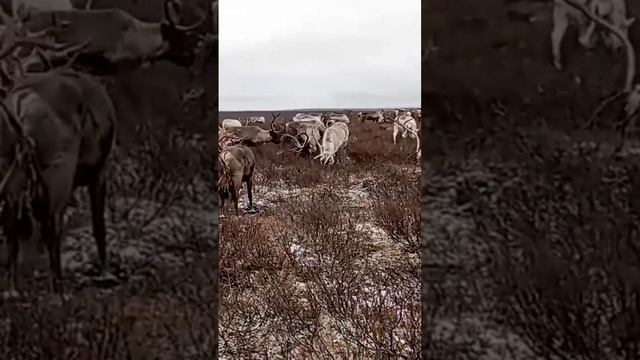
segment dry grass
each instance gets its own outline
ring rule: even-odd
[[[221,290],[220,329],[220,358],[395,358],[418,359],[420,346],[419,253],[420,217],[418,194],[420,174],[413,159],[406,160],[416,143],[405,139],[398,147],[393,147],[391,133],[374,124],[352,123],[348,162],[325,168],[316,160],[300,158],[287,151],[288,145],[267,145],[254,149],[257,160],[254,187],[254,201],[257,205],[257,214],[228,215],[221,220],[220,257]],[[246,205],[245,191],[241,197]]]

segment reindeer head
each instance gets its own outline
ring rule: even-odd
[[[192,25],[186,26],[179,25],[179,16],[182,5],[181,0],[165,0],[163,11],[164,15],[160,27],[161,34],[164,41],[168,44],[168,48],[164,58],[180,66],[189,67],[195,63],[199,52],[201,50],[206,39],[205,33],[208,29],[211,33],[213,26],[205,28],[207,24],[212,22],[214,16],[213,12],[216,7],[212,6],[206,12],[202,19]]]
[[[270,141],[276,144],[279,144],[281,140],[282,134],[285,129],[285,127],[279,128],[281,129],[276,129],[275,125],[275,121],[280,114],[281,113],[276,114],[272,113],[272,119],[269,132],[271,139]]]

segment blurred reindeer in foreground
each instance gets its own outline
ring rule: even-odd
[[[1,11],[0,46],[0,199],[3,203],[2,224],[8,241],[8,294],[16,295],[18,257],[20,241],[31,237],[34,219],[41,223],[41,242],[48,246],[52,291],[63,292],[60,245],[64,235],[63,215],[74,189],[83,185],[89,188],[93,232],[97,245],[100,271],[107,271],[106,231],[105,226],[106,164],[115,145],[116,112],[112,100],[96,75],[114,75],[140,67],[145,63],[165,59],[182,66],[192,66],[207,35],[195,31],[213,20],[214,3],[200,22],[190,26],[179,25],[176,16],[181,4],[176,0],[167,0],[164,4],[164,20],[158,23],[143,22],[119,9],[34,11],[10,16]]]

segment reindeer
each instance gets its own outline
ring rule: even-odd
[[[275,125],[275,121],[279,114],[272,114],[273,119],[270,125],[270,130],[265,130],[257,126],[237,126],[224,129],[227,134],[231,134],[241,139],[237,144],[253,147],[269,143],[279,144],[283,129],[276,129]]]
[[[250,116],[250,117],[235,119],[223,119],[222,123],[222,127],[225,129],[232,127],[243,126],[248,126],[251,124],[258,124],[265,123],[265,118],[262,116]]]
[[[370,121],[377,122],[379,123],[384,121],[384,112],[381,110],[372,113],[364,112],[358,112],[357,115],[358,119],[363,123],[366,121]]]
[[[243,126],[242,122],[240,120],[236,119],[223,119],[222,124],[223,125],[221,125],[224,130],[226,130],[232,127],[238,127]]]
[[[326,129],[323,136],[319,154],[314,159],[320,158],[321,163],[331,165],[335,163],[334,156],[341,150],[346,157],[346,149],[349,137],[349,129],[347,124],[341,122],[337,122],[330,127]]]
[[[290,149],[301,154],[304,150],[308,150],[311,154],[319,150],[321,144],[321,140],[326,129],[326,127],[322,121],[316,120],[302,120],[295,122],[290,122],[285,124],[284,131],[281,133],[281,137],[285,137],[292,138],[295,142],[296,149]]]
[[[236,126],[225,129],[226,133],[234,135],[241,139],[239,143],[250,147],[254,147],[268,143],[280,143],[280,133],[272,126],[270,130],[265,130],[257,126]]]
[[[416,139],[416,148],[415,153],[417,162],[421,160],[421,151],[420,138],[418,134],[418,130],[417,127],[407,126],[407,121],[402,122],[397,118],[393,120],[394,122],[394,135],[396,132],[396,126],[403,129],[407,132],[410,133],[412,138]],[[394,136],[394,142],[395,140],[395,135]],[[410,123],[410,119],[408,122]],[[412,156],[413,154],[409,155]],[[415,119],[414,122],[415,124]]]
[[[71,10],[74,8],[70,0],[50,0],[46,1],[32,0],[11,0],[11,11],[14,16],[23,14],[25,15],[30,12],[37,11],[48,11]]]
[[[306,153],[314,153],[318,148],[318,140],[320,136],[317,128],[309,126],[297,126],[293,127],[289,125],[292,124],[299,125],[299,123],[292,123],[285,124],[285,132],[281,134],[281,139],[286,138],[292,139],[295,147],[291,148],[290,151],[296,152],[300,155],[304,155]]]
[[[333,123],[338,122],[343,122],[347,124],[351,123],[349,118],[346,114],[342,114],[330,113],[328,114],[323,114],[322,116],[322,120],[325,124],[327,127],[332,125]]]
[[[322,117],[321,115],[305,113],[298,113],[291,119],[295,122],[312,120],[310,121],[322,121]]]
[[[251,149],[245,146],[240,145],[228,146],[220,152],[218,159],[218,172],[219,176],[218,187],[218,192],[220,199],[220,206],[221,214],[224,215],[225,205],[225,200],[230,197],[234,203],[235,215],[239,215],[238,202],[241,188],[243,182],[247,184],[247,192],[249,203],[249,207],[253,208],[252,185],[252,178],[256,164],[255,157]]]
[[[96,75],[109,75],[136,69],[143,65],[161,60],[166,60],[183,67],[193,66],[207,39],[207,35],[213,28],[207,24],[214,22],[217,15],[213,13],[217,3],[213,3],[201,20],[189,26],[178,25],[179,21],[176,17],[180,12],[179,0],[165,0],[163,7],[163,18],[161,22],[148,22],[137,19],[123,10],[114,8],[109,9],[43,11],[34,12],[25,20],[25,24],[32,32],[53,27],[57,41],[67,43],[78,44],[89,42],[89,46],[79,53],[74,66]],[[54,66],[61,65],[57,61]]]
[[[106,197],[106,164],[115,142],[115,108],[105,88],[91,76],[68,69],[61,69],[27,76],[13,87],[2,104],[0,131],[0,161],[6,165],[0,195],[5,204],[2,221],[9,243],[8,262],[9,290],[14,293],[17,279],[17,263],[20,240],[28,236],[25,225],[30,222],[26,210],[32,208],[34,217],[42,224],[42,239],[48,248],[52,278],[51,284],[54,291],[62,291],[61,281],[62,275],[60,251],[60,244],[63,237],[63,214],[75,187],[88,186],[91,203],[93,233],[97,244],[100,269],[104,271],[107,265],[106,234],[104,214]]]
[[[261,124],[266,122],[266,119],[263,117],[265,116],[251,116],[247,117],[238,119],[244,121],[244,125],[257,124]]]
[[[2,177],[0,184],[0,201],[5,202],[1,222],[8,240],[8,271],[9,293],[15,293],[17,278],[17,261],[20,241],[30,236],[32,217],[42,224],[41,240],[48,248],[50,262],[52,291],[62,291],[61,281],[62,275],[60,252],[60,243],[63,238],[63,214],[74,188],[88,186],[91,203],[93,232],[97,245],[100,270],[106,270],[107,260],[104,212],[106,197],[106,164],[115,142],[115,108],[105,88],[93,77],[65,67],[38,73],[28,73],[12,81],[11,85],[5,89],[7,93],[0,102],[0,166]],[[58,46],[50,40],[29,36],[19,37],[25,33],[15,32],[10,42],[4,43],[0,51],[0,62],[5,61],[6,57],[24,53],[21,48],[52,49]],[[72,60],[75,54],[67,54]]]
[[[290,138],[294,141],[295,145],[295,147],[290,149],[290,151],[293,151],[299,153],[297,154],[301,154],[306,150],[310,152],[308,153],[312,153],[315,149],[312,149],[309,145],[309,147],[306,145],[310,144],[309,140],[309,136],[306,133],[302,132],[294,136],[287,134],[283,134],[280,136]],[[302,142],[299,141],[302,140]]]
[[[394,119],[393,133],[393,141],[394,145],[397,145],[397,135],[402,128],[402,138],[406,138],[409,136],[414,139],[416,138],[417,128],[417,124],[415,119],[410,112],[407,112],[398,116]]]

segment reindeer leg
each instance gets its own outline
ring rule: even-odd
[[[15,211],[12,207],[6,206],[3,212],[3,221],[5,230],[7,233],[7,242],[8,246],[7,257],[7,271],[8,291],[4,294],[8,297],[13,297],[17,294],[16,290],[19,249],[20,238],[17,226],[18,220],[16,222]]]
[[[53,290],[62,294],[63,290],[62,285],[62,269],[61,262],[60,245],[63,235],[63,216],[65,209],[73,191],[75,172],[77,165],[77,156],[80,144],[79,140],[70,145],[66,152],[55,154],[64,160],[57,163],[42,171],[42,180],[44,187],[44,191],[46,202],[46,210],[42,220],[43,226],[41,226],[42,236],[45,240],[48,247],[50,263],[50,269],[53,276],[52,286]]]
[[[347,158],[347,147],[345,144],[341,150],[341,154],[342,160],[340,161],[346,162]]]
[[[16,234],[12,234],[8,240],[7,264],[8,294],[10,296],[16,295],[17,271],[19,252],[19,240]]]
[[[48,247],[51,274],[50,275],[50,290],[55,293],[63,293],[62,280],[61,258],[60,249],[60,241],[62,217],[61,214],[55,214],[53,215],[49,215],[42,227],[43,235],[46,239]]]
[[[235,215],[237,216],[239,215],[238,198],[239,198],[238,193],[234,191],[232,195],[232,199],[234,203],[234,207]]]
[[[89,191],[91,208],[93,232],[97,247],[99,261],[100,273],[103,273],[107,267],[106,233],[104,213],[105,213],[106,191],[106,181],[103,173],[101,172],[89,185]]]
[[[236,176],[232,177],[233,189],[232,188],[231,194],[234,204],[235,212],[236,216],[239,215],[239,207],[238,207],[240,191],[242,186],[242,175],[238,176]]]
[[[398,127],[394,125],[393,132],[393,144],[396,145],[397,143],[396,139],[399,131]]]
[[[553,65],[556,69],[561,70],[562,68],[561,47],[563,39],[567,30],[569,24],[568,16],[565,10],[554,7],[553,14],[552,29],[550,37],[551,39],[551,49],[553,61]]]
[[[220,216],[224,216],[225,195],[224,193],[225,192],[219,192],[220,212]]]
[[[247,190],[249,203],[249,209],[253,209],[253,205],[252,188],[252,177],[248,177],[246,181],[247,186]]]

